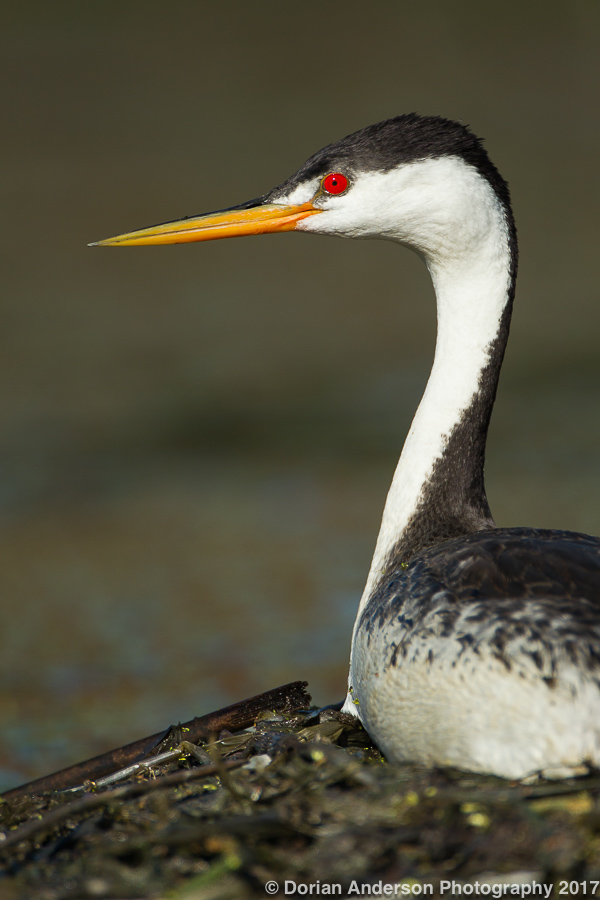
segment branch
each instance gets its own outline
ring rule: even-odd
[[[171,737],[177,726],[169,726],[167,729],[30,782],[1,794],[2,801],[11,802],[28,795],[68,789],[82,784],[87,781],[95,781],[115,771],[140,762]],[[311,706],[311,696],[306,692],[307,682],[297,681],[271,690],[197,718],[178,726],[186,740],[195,743],[203,742],[224,729],[231,731],[241,730],[252,725],[260,713],[266,711],[284,712]],[[176,743],[181,742],[178,736]]]

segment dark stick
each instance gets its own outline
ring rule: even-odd
[[[253,725],[258,714],[269,709],[281,712],[310,707],[311,697],[306,691],[307,682],[297,681],[271,690],[189,721],[180,726],[184,738],[193,743],[205,741],[213,734],[218,734],[224,729],[231,731],[240,730]],[[1,796],[4,801],[10,802],[27,795],[62,790],[101,778],[115,771],[142,760],[171,735],[174,725],[165,730],[141,739],[7,791]]]

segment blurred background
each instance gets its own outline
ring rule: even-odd
[[[598,2],[427,0],[418,4],[345,0],[177,2],[31,2],[3,2],[0,14],[1,119],[0,518],[0,785],[4,788],[293,679],[307,679],[319,704],[343,697],[351,630],[395,462],[427,377],[436,335],[433,294],[425,268],[414,255],[388,243],[342,241],[298,234],[160,248],[89,249],[86,242],[169,219],[228,206],[259,195],[281,181],[318,148],[372,122],[411,110],[461,119],[481,135],[512,190],[522,253],[513,329],[488,447],[488,494],[497,522],[600,532],[600,331],[598,243],[600,120]]]

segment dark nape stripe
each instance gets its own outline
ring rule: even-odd
[[[498,380],[509,332],[514,293],[514,282],[503,314],[497,336],[490,346],[489,362],[481,372],[478,390],[472,402],[452,431],[442,455],[435,464],[420,501],[401,537],[388,556],[380,581],[388,580],[392,573],[424,550],[451,539],[494,528],[495,524],[487,500],[484,481],[485,449],[489,424],[497,390]]]

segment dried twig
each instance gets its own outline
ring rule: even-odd
[[[83,790],[89,790],[91,785],[94,789],[108,787],[118,782],[142,772],[147,772],[152,775],[152,767],[165,764],[181,758],[183,752],[186,752],[186,748],[181,745],[171,750],[146,758],[142,762],[133,764],[117,771],[105,777],[92,782],[88,781],[60,793],[71,793]],[[181,742],[184,744],[188,742]]]

